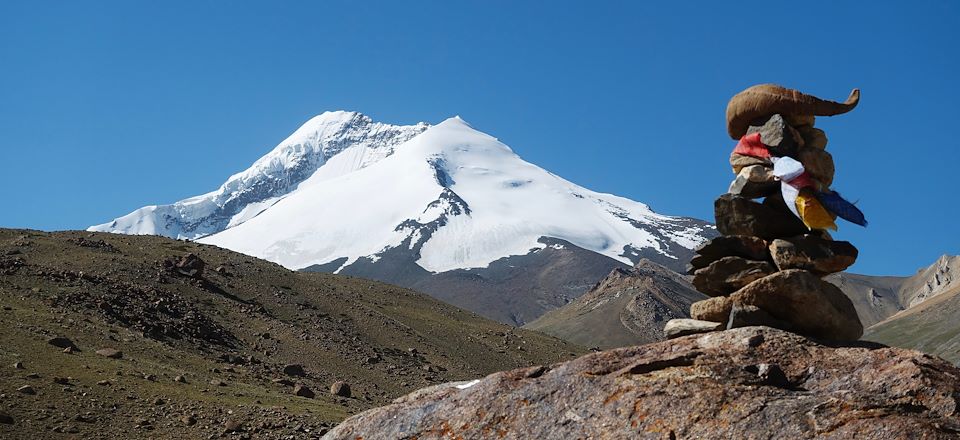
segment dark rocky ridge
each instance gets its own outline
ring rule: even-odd
[[[540,331],[588,347],[612,348],[660,341],[664,339],[663,326],[669,320],[675,318],[689,318],[690,304],[708,298],[695,290],[684,277],[662,266],[647,260],[641,260],[635,267],[628,269],[615,269],[588,292],[567,305],[547,313],[523,328]]]
[[[960,437],[960,370],[940,359],[914,351],[860,343],[830,346],[794,334],[765,327],[746,327],[719,332],[689,336],[659,343],[590,354],[569,362],[495,373],[476,383],[447,384],[417,391],[386,406],[353,416],[327,434],[324,439],[389,438],[607,438],[611,439],[738,438],[911,438],[950,439]]]

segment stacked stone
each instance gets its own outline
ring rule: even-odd
[[[690,318],[668,321],[665,331],[668,337],[755,325],[774,327],[825,340],[857,340],[864,330],[852,303],[840,289],[822,279],[826,275],[844,270],[856,261],[859,252],[850,242],[833,240],[826,231],[809,229],[787,206],[781,193],[781,182],[774,176],[772,159],[731,153],[730,161],[735,177],[727,192],[715,201],[716,226],[721,235],[700,247],[688,268],[696,288],[712,298],[691,304]],[[823,131],[814,127],[815,115],[774,113],[760,117],[746,130],[746,134],[760,133],[760,138],[773,157],[790,157],[799,161],[818,186],[826,189],[832,184],[835,169],[832,157],[826,150],[827,138]]]

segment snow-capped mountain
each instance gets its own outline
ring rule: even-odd
[[[183,200],[170,205],[146,206],[109,223],[93,226],[87,230],[133,234],[161,235],[173,238],[194,239],[212,234],[243,223],[271,206],[296,188],[302,182],[322,169],[327,178],[355,171],[392,154],[394,148],[426,130],[429,126],[423,123],[412,126],[398,126],[376,123],[366,116],[355,112],[338,111],[325,113],[310,120],[246,170],[230,177],[218,190]],[[328,160],[349,150],[335,165],[328,165]]]
[[[417,288],[467,308],[507,322],[522,323],[581,294],[616,265],[628,266],[645,257],[677,269],[687,262],[692,249],[716,233],[707,222],[658,214],[642,203],[585,189],[521,159],[507,146],[455,116],[436,125],[395,126],[377,123],[356,112],[328,112],[314,118],[247,170],[232,176],[219,190],[169,205],[146,207],[90,230],[190,238],[267,259],[293,269],[309,269],[361,275]],[[448,297],[463,284],[478,284],[476,277],[488,277],[480,283],[486,288],[460,295],[497,297],[494,284],[511,279],[500,291],[535,291],[537,286],[568,280],[577,286],[557,286],[525,304],[492,312],[488,308],[519,298],[491,302],[485,299]],[[515,262],[524,261],[525,267],[556,268],[558,260],[596,260],[587,267],[604,266],[602,272],[576,275],[593,280],[570,280],[571,269],[554,275],[554,281],[534,280],[545,273],[517,275]]]

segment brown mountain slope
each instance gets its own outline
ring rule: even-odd
[[[929,299],[960,285],[960,256],[943,255],[930,266],[918,270],[915,275],[907,277],[883,276],[873,276],[844,273],[830,275],[826,279],[841,288],[853,302],[864,325],[869,326],[886,319],[901,311],[920,304]]]
[[[696,290],[679,274],[648,260],[642,260],[630,270],[616,269],[583,296],[560,308],[548,313],[523,328],[541,331],[578,344],[592,347],[609,348],[648,343],[663,340],[663,326],[669,319],[689,317],[689,308],[691,303],[708,298]]]
[[[937,355],[960,365],[960,286],[956,286],[895,315],[866,329],[863,339],[906,348],[911,348]]]
[[[0,438],[48,438],[63,433],[83,438],[205,438],[223,434],[230,419],[243,424],[239,429],[258,438],[312,437],[346,416],[429,384],[476,377],[504,368],[555,362],[583,349],[548,336],[496,323],[404,288],[344,276],[292,272],[274,264],[215,247],[157,237],[78,232],[58,232],[0,229],[0,396]],[[326,391],[339,379],[351,385],[351,398],[335,396]],[[67,337],[77,349],[67,353],[47,341],[55,337]],[[193,253],[207,264],[200,276],[190,276],[195,265],[183,256]],[[295,397],[293,383],[304,385],[316,393],[316,398]],[[96,352],[104,347],[122,351],[121,358],[108,357]],[[303,366],[301,373],[289,363]]]
[[[931,265],[918,271],[915,275],[908,277],[889,277],[871,276],[843,273],[830,275],[827,279],[841,288],[853,302],[866,329],[863,339],[906,348],[912,348],[939,355],[953,362],[960,362],[960,257],[944,255]]]
[[[908,277],[882,276],[872,276],[841,272],[829,275],[825,279],[838,287],[851,299],[864,327],[870,326],[895,314],[903,309],[899,293],[900,288]]]

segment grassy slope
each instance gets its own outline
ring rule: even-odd
[[[956,364],[960,364],[960,292],[960,286],[938,295],[916,306],[912,307],[866,329],[863,339],[874,341],[897,347],[911,348],[937,355]]]
[[[157,237],[0,229],[0,410],[15,418],[14,425],[0,425],[0,438],[48,438],[62,432],[88,438],[144,436],[198,438],[221,433],[228,418],[243,422],[245,433],[268,439],[285,435],[312,436],[345,417],[432,383],[472,378],[508,368],[554,362],[582,352],[582,348],[544,335],[495,323],[409,290],[365,280],[326,274],[292,272],[274,264],[215,247]],[[195,252],[207,265],[201,282],[163,269],[163,260]],[[313,400],[292,395],[292,387],[271,382],[288,362],[303,364],[308,376],[289,379],[312,388],[318,395]],[[52,335],[71,338],[81,351],[69,355],[45,342]],[[353,388],[353,398],[336,397],[325,391],[336,380],[346,380]],[[94,353],[105,346],[123,350],[123,359],[109,359]],[[32,385],[38,394],[29,396],[15,390],[22,385]],[[198,421],[190,427],[179,419],[192,414]],[[224,361],[224,355],[254,360],[230,363]],[[188,384],[173,382],[176,375],[185,375]],[[54,384],[53,377],[69,378],[66,384]],[[213,379],[223,380],[227,386],[210,385]],[[24,369],[13,369],[14,362],[22,362]]]

